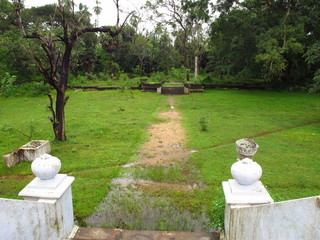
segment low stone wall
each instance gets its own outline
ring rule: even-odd
[[[26,239],[30,240],[34,239],[41,240],[56,239],[58,240],[67,238],[73,227],[73,215],[68,217],[65,215],[65,207],[60,206],[64,199],[54,200],[46,200],[30,201],[24,200],[0,199],[0,239],[21,240]]]
[[[106,87],[90,86],[70,86],[68,87],[75,90],[78,89],[85,91],[97,91],[114,90],[118,90],[122,88],[120,87]],[[133,90],[141,90],[141,87],[129,87],[126,89]]]
[[[185,84],[185,87],[189,89],[191,93],[192,92],[202,93],[204,89],[229,89],[250,90],[266,90],[266,86],[259,84]],[[114,90],[118,90],[122,88],[120,87],[109,87],[87,86],[69,86],[69,88],[74,89],[79,89],[85,91],[97,91]],[[157,92],[157,88],[161,87],[162,84],[144,84],[138,87],[129,87],[126,89],[133,90],[140,90],[144,92]]]
[[[320,196],[316,197],[313,197],[274,203],[247,207],[231,206],[229,214],[230,214],[229,222],[226,223],[229,227],[226,233],[228,237],[227,239],[232,240],[236,239],[241,240],[287,240],[303,240],[320,239]]]
[[[70,234],[74,226],[74,220],[71,185],[74,180],[74,177],[70,177],[64,174],[59,174],[52,178],[47,180],[40,179],[39,177],[34,178],[19,194],[25,200],[4,199],[0,197],[0,239],[17,240],[46,240],[51,239],[58,240],[66,239]]]
[[[183,87],[161,87],[161,94],[168,95],[181,95],[185,94],[185,88]]]
[[[266,90],[266,88],[264,85],[260,84],[202,84],[203,88],[206,89],[228,89],[245,90]]]

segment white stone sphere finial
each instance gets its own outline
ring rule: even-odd
[[[31,165],[31,169],[34,175],[42,180],[46,180],[54,178],[59,172],[61,167],[61,163],[59,159],[58,158],[48,154],[44,154],[34,160]]]
[[[241,185],[248,186],[252,185],[258,181],[261,178],[262,174],[262,169],[260,165],[249,158],[246,158],[233,164],[231,168],[231,173],[236,182],[240,184]]]

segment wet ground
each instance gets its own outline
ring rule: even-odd
[[[175,166],[178,168],[188,162],[189,155],[197,151],[186,148],[186,134],[181,123],[182,118],[179,112],[175,108],[174,97],[168,97],[169,109],[158,114],[159,122],[148,127],[149,137],[138,152],[139,156],[138,161],[124,165],[125,174],[121,177],[112,180],[110,189],[107,196],[93,215],[85,219],[88,226],[93,227],[100,227],[130,229],[153,230],[194,231],[209,231],[208,219],[200,208],[197,214],[188,212],[187,209],[182,210],[171,201],[164,197],[168,191],[189,192],[195,189],[200,189],[204,187],[202,183],[193,183],[190,176],[186,176],[186,181],[181,181],[171,182],[164,179],[161,181],[153,181],[137,178],[134,173],[136,171],[147,171],[151,168],[165,168]],[[158,195],[154,197],[147,194],[151,192],[162,192],[164,196]]]

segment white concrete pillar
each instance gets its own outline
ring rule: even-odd
[[[28,184],[19,194],[19,196],[22,196],[25,200],[46,203],[51,203],[54,207],[54,211],[48,211],[46,216],[42,216],[44,220],[43,224],[47,224],[45,219],[50,219],[55,218],[55,226],[52,226],[52,228],[44,228],[49,232],[44,232],[43,236],[53,235],[58,237],[58,239],[63,239],[67,237],[70,233],[74,225],[74,218],[73,211],[72,196],[71,185],[75,178],[68,176],[65,174],[58,174],[52,179],[46,180],[42,180],[37,177]],[[38,227],[41,229],[41,226]]]
[[[24,198],[24,200],[33,201],[40,203],[47,203],[52,205],[52,211],[48,211],[45,216],[41,216],[44,220],[43,224],[46,224],[50,218],[50,222],[54,222],[53,226],[43,228],[45,232],[42,233],[42,236],[56,236],[56,239],[65,239],[70,233],[74,225],[74,220],[71,185],[75,178],[71,176],[67,176],[66,174],[57,174],[60,169],[60,160],[50,155],[45,154],[35,160],[32,165],[32,171],[37,177],[30,182],[18,195]],[[42,229],[40,225],[38,229]]]
[[[236,179],[230,179],[227,181],[222,182],[223,189],[225,198],[225,217],[224,221],[225,225],[225,240],[236,240],[229,236],[235,236],[234,232],[238,230],[232,227],[233,218],[232,210],[236,208],[242,208],[249,207],[255,205],[267,204],[275,202],[273,200],[261,182],[262,181],[258,181],[262,174],[262,169],[258,163],[252,161],[251,157],[256,153],[258,147],[259,146],[250,139],[245,139],[245,143],[254,143],[254,147],[247,144],[242,144],[241,155],[246,157],[243,159],[239,157],[238,162],[234,163],[231,169],[232,176]],[[236,141],[237,151],[239,154],[239,143],[243,140]]]
[[[239,208],[249,207],[255,205],[267,204],[275,202],[273,200],[261,182],[261,180],[250,186],[243,186],[239,184],[233,179],[229,179],[229,180],[222,183],[224,193],[225,197],[225,220],[224,218],[226,240],[234,240],[229,238],[229,236],[233,236],[233,231],[237,231],[237,229],[233,229],[230,223],[232,220],[232,209]]]

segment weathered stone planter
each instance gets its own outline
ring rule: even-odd
[[[22,154],[23,156],[22,160],[25,161],[32,161],[44,154],[47,153],[49,153],[51,150],[50,146],[50,142],[45,140],[34,140],[26,144],[19,148],[19,150],[23,152]]]
[[[252,159],[259,147],[260,146],[251,139],[247,138],[242,138],[244,139],[237,140],[236,143],[236,150],[238,154],[238,160],[241,160],[245,158],[250,158]]]
[[[8,154],[3,156],[5,165],[8,167],[14,166],[22,161],[32,161],[44,154],[46,153],[50,153],[51,149],[50,144],[50,142],[45,140],[34,140],[24,145],[17,150],[14,151]]]

